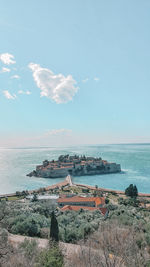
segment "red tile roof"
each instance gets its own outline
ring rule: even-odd
[[[92,211],[97,210],[99,210],[102,214],[103,215],[105,216],[108,210],[106,209],[108,208],[103,208],[91,207],[79,206],[65,205],[62,209],[61,207],[61,211],[65,211],[69,210],[73,211],[77,211],[81,209],[86,210]]]
[[[73,202],[79,203],[80,202],[95,202],[97,207],[97,205],[105,204],[105,200],[104,197],[87,197],[73,196],[75,197],[67,198],[60,198],[56,201],[59,203],[70,202],[74,203]]]

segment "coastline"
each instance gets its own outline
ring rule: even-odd
[[[104,146],[86,147],[82,146],[69,149],[67,147],[63,150],[47,149],[45,152],[45,149],[28,149],[24,150],[20,149],[10,150],[12,151],[5,150],[0,153],[1,161],[1,167],[0,174],[2,187],[1,185],[0,195],[3,194],[7,195],[13,193],[17,191],[30,190],[34,190],[42,187],[46,187],[63,181],[66,178],[57,179],[53,180],[40,178],[38,179],[34,177],[27,179],[26,174],[30,172],[46,157],[50,159],[57,158],[59,155],[68,153],[68,154],[72,155],[76,154],[80,155],[84,154],[97,157],[102,156],[102,158],[106,158],[109,162],[118,162],[121,164],[123,172],[115,174],[111,174],[103,176],[96,175],[92,177],[89,176],[85,177],[79,177],[74,176],[73,181],[78,184],[85,184],[93,186],[97,185],[102,188],[112,190],[124,191],[127,186],[131,183],[136,184],[138,191],[144,194],[150,194],[150,180],[149,176],[150,170],[150,164],[149,160],[150,156],[150,146],[116,145],[112,146]]]
[[[46,192],[52,189],[56,189],[59,188],[59,189],[64,186],[74,186],[83,188],[87,188],[88,189],[102,191],[106,193],[113,193],[121,195],[125,195],[125,193],[124,191],[111,189],[105,188],[99,188],[101,187],[96,188],[93,186],[83,184],[73,183],[69,174],[64,180],[63,182],[57,183],[56,184],[44,187],[42,187],[42,189]],[[8,194],[2,194],[0,195],[0,199],[10,197],[15,197],[19,195],[16,193],[10,193]],[[39,192],[41,188],[38,188],[39,189],[29,190],[25,190],[29,193],[27,194],[39,193]],[[150,197],[150,193],[140,193],[139,191],[138,196],[143,197]],[[24,191],[20,192],[21,193]]]

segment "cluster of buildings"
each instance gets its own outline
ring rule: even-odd
[[[58,199],[57,200],[58,205],[62,212],[63,211],[69,210],[72,211],[77,211],[81,209],[86,210],[92,211],[96,210],[100,211],[103,216],[106,217],[107,217],[108,213],[108,211],[106,207],[105,206],[105,198],[103,197],[86,197],[78,196],[75,196],[71,197],[61,197]]]
[[[99,174],[113,173],[120,172],[121,170],[120,164],[112,163],[107,162],[106,160],[102,160],[102,158],[98,158],[81,156],[73,155],[75,156],[66,155],[62,155],[56,160],[49,161],[47,160],[43,161],[43,164],[41,165],[36,166],[36,170],[28,174],[28,176],[32,176],[49,178],[53,178],[64,177],[70,174],[74,176],[92,175]]]
[[[58,188],[70,185],[71,187],[73,184],[71,180],[70,175],[74,176],[93,175],[100,174],[113,173],[120,172],[121,170],[120,164],[112,163],[107,162],[106,160],[102,160],[102,158],[89,157],[76,155],[72,156],[68,155],[60,155],[58,160],[54,160],[48,161],[49,160],[44,160],[42,165],[38,165],[35,170],[27,176],[32,176],[49,178],[66,177],[65,184],[61,185],[57,184]],[[108,211],[105,205],[105,201],[104,197],[96,196],[98,197],[80,196],[61,196],[56,200],[58,206],[62,212],[68,210],[73,211],[77,211],[81,209],[93,211],[96,210],[100,211],[103,216],[107,218]]]

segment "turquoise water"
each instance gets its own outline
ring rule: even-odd
[[[123,190],[130,184],[132,183],[137,185],[139,192],[150,193],[150,144],[122,144],[124,145],[118,144],[120,145],[101,145],[73,147],[60,148],[38,148],[0,149],[0,194],[8,193],[12,193],[18,191],[33,189],[50,185],[57,183],[63,180],[62,178],[52,179],[48,179],[31,177],[27,177],[26,174],[32,171],[39,164],[45,159],[57,159],[60,154],[83,154],[91,156],[100,157],[109,161],[119,163],[121,164],[122,172],[116,174],[100,175],[92,176],[74,177],[73,182],[92,185],[97,185],[100,187]]]

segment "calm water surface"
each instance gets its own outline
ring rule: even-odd
[[[35,169],[36,165],[41,164],[44,159],[57,159],[60,154],[75,154],[91,156],[100,157],[109,161],[112,162],[120,163],[123,171],[122,173],[114,174],[90,176],[76,177],[73,178],[73,181],[77,183],[87,184],[101,187],[114,189],[123,190],[131,183],[136,184],[140,192],[146,193],[150,193],[150,144],[133,144],[128,145],[101,145],[73,147],[65,148],[61,149],[55,148],[36,148],[4,149],[0,148],[0,194],[6,193],[10,193],[23,190],[34,189],[54,184],[59,182],[63,180],[62,178],[52,179],[48,179],[31,177],[31,178],[25,175]]]

